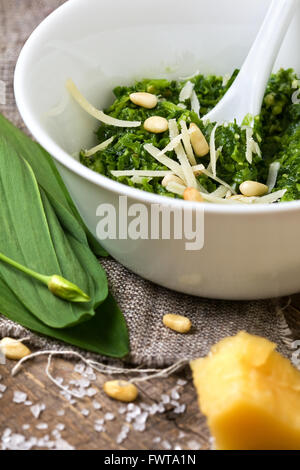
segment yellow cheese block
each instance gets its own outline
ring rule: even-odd
[[[300,372],[294,368],[290,362],[275,351],[276,345],[263,338],[251,335],[245,332],[240,332],[236,336],[223,339],[213,347],[206,358],[195,360],[191,362],[195,387],[197,388],[200,409],[207,418],[210,430],[215,439],[215,448],[221,450],[300,450]]]

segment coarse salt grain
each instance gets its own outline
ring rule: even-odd
[[[116,439],[116,443],[119,444],[121,444],[127,437],[130,430],[130,428],[127,424],[123,425],[121,430],[119,434]]]
[[[86,417],[90,414],[90,411],[87,409],[82,409],[81,412],[82,415]]]
[[[170,403],[170,399],[169,395],[165,394],[162,394],[161,396],[162,402],[163,404],[167,404]]]
[[[200,445],[197,441],[193,440],[190,440],[187,444],[190,450],[197,450],[201,449],[201,443]]]
[[[65,429],[65,425],[61,423],[59,423],[56,425],[56,429],[59,431],[63,431]]]
[[[7,388],[8,387],[3,384],[0,384],[0,392],[3,393],[6,391]]]
[[[95,395],[96,393],[97,395],[98,390],[94,388],[91,387],[90,389],[89,387],[86,393],[87,396],[91,397]]]
[[[165,408],[162,403],[159,403],[158,406],[158,411],[160,414],[165,412]]]
[[[180,414],[184,413],[186,409],[186,405],[184,404],[182,404],[178,406],[173,410],[175,412],[173,413]]]
[[[162,443],[162,446],[167,450],[171,450],[172,448],[171,444],[166,440],[165,439]]]
[[[90,382],[89,380],[85,378],[82,378],[78,380],[70,380],[69,383],[73,385],[77,386],[81,388],[86,388],[90,386]]]
[[[173,400],[177,400],[180,399],[180,396],[177,390],[175,389],[174,388],[171,392],[171,397]]]
[[[40,423],[35,426],[37,428],[35,429],[42,430],[48,429],[48,424],[46,423]]]
[[[97,432],[105,432],[105,427],[102,425],[95,424],[94,426],[94,430]]]
[[[18,391],[14,391],[13,400],[14,403],[20,404],[25,402],[27,398],[27,394],[23,392]]]
[[[94,400],[93,403],[93,407],[95,410],[99,410],[103,407],[102,406],[98,401]]]
[[[46,408],[45,404],[41,403],[42,404],[38,404],[31,406],[30,410],[33,415],[36,419],[38,419],[40,415]]]
[[[1,349],[0,347],[0,365],[5,365],[6,363],[6,358],[4,354]]]
[[[178,379],[177,381],[177,385],[180,386],[185,386],[187,384],[187,380],[182,379]]]
[[[115,415],[112,413],[109,412],[105,414],[104,417],[105,421],[111,421],[115,419]]]
[[[96,376],[92,368],[91,367],[87,367],[83,374],[82,375],[92,381],[96,380]]]
[[[135,422],[133,425],[134,430],[141,432],[143,432],[146,428],[146,427],[145,423],[143,423]]]
[[[104,419],[98,419],[96,420],[95,421],[94,426],[94,430],[97,432],[104,432],[105,430],[104,423]]]
[[[54,444],[54,449],[57,450],[75,450],[75,447],[74,447],[68,443],[68,442],[63,439],[58,439]]]
[[[79,373],[81,375],[85,370],[85,365],[82,363],[78,363],[80,364],[76,364],[74,367],[74,372]]]

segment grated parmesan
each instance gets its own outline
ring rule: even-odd
[[[204,201],[212,203],[229,204],[241,204],[242,202],[237,200],[229,199],[231,198],[226,199],[221,197],[215,196],[216,195],[201,192],[201,196],[203,197]]]
[[[195,91],[196,90],[193,90],[191,96],[190,100],[191,102],[191,107],[192,111],[194,111],[200,119],[200,112],[201,106],[199,100]]]
[[[224,181],[216,176],[215,176],[210,172],[206,169],[204,167],[201,171],[202,173],[218,182],[229,190],[234,194],[236,194],[236,193],[232,187]]]
[[[97,152],[106,149],[113,141],[115,137],[114,136],[104,141],[98,145],[88,150],[83,150],[84,156],[87,157],[94,155]]]
[[[180,165],[176,162],[170,158],[164,155],[162,156],[157,156],[160,154],[160,150],[151,144],[144,144],[144,149],[152,156],[161,163],[172,170],[175,174],[185,181],[185,177],[182,169]]]
[[[182,89],[179,96],[179,101],[182,102],[183,102],[191,98],[192,92],[194,88],[194,84],[191,82],[189,81],[188,80]]]
[[[177,182],[171,181],[171,183],[170,181],[166,187],[166,190],[175,194],[180,195],[178,196],[183,196],[184,192],[186,188],[186,187]]]
[[[165,155],[165,153],[169,151],[173,151],[178,145],[181,141],[183,136],[182,135],[177,133],[177,135],[174,135],[172,139],[170,137],[170,141],[168,145],[162,150],[160,152],[158,155],[158,157]]]
[[[276,184],[279,170],[280,168],[280,163],[278,162],[274,162],[270,164],[269,169],[268,177],[267,179],[268,193],[272,193],[271,192],[274,188]]]
[[[196,165],[197,163],[194,154],[190,139],[190,135],[187,128],[186,122],[183,120],[181,120],[180,123],[182,135],[182,138],[185,150],[188,158],[191,165]]]
[[[246,160],[250,163],[248,164],[252,164],[253,143],[253,129],[250,127],[246,127],[245,131],[246,133]]]
[[[273,193],[268,194],[264,196],[257,198],[258,199],[254,202],[260,204],[266,203],[270,204],[278,201],[283,197],[287,190],[285,188],[284,190],[280,190]]]
[[[143,177],[162,177],[173,174],[173,172],[171,171],[165,170],[167,171],[161,170],[111,170],[111,174],[116,177],[128,176],[128,177],[132,176],[132,177],[136,176]]]
[[[191,166],[183,147],[181,143],[180,143],[175,147],[175,151],[180,164],[184,175],[184,179],[188,187],[198,188],[198,184]],[[178,128],[177,124],[176,119],[170,119],[169,122],[169,129],[170,139],[172,140],[178,136]]]
[[[224,198],[229,190],[228,189],[228,188],[223,185],[220,185],[214,192],[210,193],[210,196],[214,196],[222,198]]]
[[[226,73],[223,77],[222,86],[225,87],[226,87],[231,77],[231,75],[227,73],[227,75]]]
[[[71,95],[84,110],[89,114],[100,121],[108,125],[119,127],[139,127],[142,123],[139,121],[130,121],[120,120],[107,115],[101,110],[96,109],[80,92],[72,80],[68,79],[66,83],[66,87]]]
[[[210,162],[212,170],[213,176],[216,177],[216,168],[217,156],[215,144],[215,134],[216,130],[219,125],[219,123],[216,123],[211,133],[210,140]]]

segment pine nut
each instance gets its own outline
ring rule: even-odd
[[[169,129],[168,128],[168,123],[167,119],[164,118],[159,116],[152,116],[145,120],[144,125],[144,129],[155,134],[164,132]]]
[[[158,100],[155,94],[144,92],[137,92],[135,93],[131,93],[129,97],[131,101],[132,102],[137,105],[145,108],[150,109],[154,108],[157,104]]]
[[[186,333],[190,331],[192,325],[190,320],[187,317],[179,315],[173,314],[165,314],[163,318],[163,324],[167,327],[177,332],[182,333]]]
[[[195,123],[191,123],[189,128],[190,132],[191,130],[190,137],[191,144],[196,155],[200,157],[207,155],[209,151],[209,146],[207,142],[205,137],[200,129]]]
[[[198,202],[204,202],[204,200],[200,193],[197,189],[189,187],[185,189],[183,196],[184,200]]]
[[[137,387],[133,384],[129,382],[121,380],[113,380],[111,381],[107,381],[103,386],[104,392],[110,397],[116,400],[124,402],[131,402],[136,399],[138,395],[138,391]]]
[[[265,195],[268,191],[268,186],[265,185],[261,183],[254,181],[246,181],[241,184],[239,188],[241,193],[245,196],[251,197],[256,196],[256,197]]]
[[[27,356],[32,353],[31,352],[23,343],[17,340],[8,337],[4,337],[0,342],[0,348],[2,352],[5,356],[6,358],[14,360],[19,360],[26,356]]]
[[[179,177],[175,175],[166,175],[163,179],[161,184],[162,184],[163,187],[167,187],[167,185],[171,182],[175,182],[184,186],[185,186],[185,184],[183,180]]]

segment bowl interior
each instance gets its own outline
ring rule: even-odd
[[[65,88],[66,79],[71,77],[90,101],[100,108],[106,107],[113,99],[112,90],[114,86],[129,83],[136,79],[148,77],[163,77],[170,78],[183,77],[195,72],[223,74],[231,72],[242,64],[271,0],[225,0],[190,0],[186,2],[175,2],[171,0],[144,2],[137,0],[69,0],[38,27],[25,46],[17,67],[16,82],[16,93],[19,106],[27,118],[26,122],[37,139],[39,133],[51,139],[62,149],[75,157],[81,147],[94,144],[93,130],[98,125],[69,98]],[[300,42],[299,14],[291,26],[280,53],[275,67],[293,67],[300,72],[300,58],[297,46]]]

